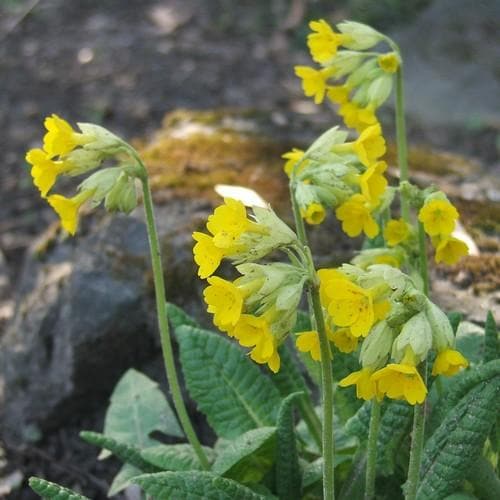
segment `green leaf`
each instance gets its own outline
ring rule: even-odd
[[[463,318],[463,316],[460,312],[454,311],[452,311],[447,314],[451,326],[454,333],[456,334],[456,333],[458,329],[459,325]]]
[[[497,326],[493,315],[490,310],[487,315],[485,326],[484,351],[484,361],[486,362],[494,360],[499,358],[499,344]]]
[[[181,472],[164,472],[153,474],[146,474],[135,478],[134,482],[140,486],[146,493],[156,499],[189,500],[262,500],[267,498],[259,494],[255,493],[250,489],[230,479],[219,477],[210,472],[196,471],[183,471]]]
[[[166,304],[167,312],[167,316],[169,321],[172,325],[174,329],[184,325],[196,327],[200,326],[198,322],[184,311],[183,309],[173,303],[167,302]]]
[[[117,494],[132,484],[135,477],[139,476],[144,473],[139,469],[129,464],[125,464],[116,475],[113,480],[108,491],[108,497],[111,497]]]
[[[277,493],[280,500],[299,500],[301,497],[301,471],[299,466],[293,414],[293,407],[295,399],[301,397],[302,392],[295,392],[286,397],[283,402],[278,413],[277,426],[276,484]]]
[[[156,472],[160,470],[145,461],[141,456],[141,451],[138,447],[121,442],[99,433],[88,431],[81,431],[79,435],[83,440],[100,448],[103,448],[109,451],[124,463],[129,463],[144,472]]]
[[[177,329],[177,337],[180,347],[180,357],[186,385],[192,398],[196,401],[200,410],[207,416],[207,420],[220,437],[232,439],[251,429],[264,426],[275,425],[277,410],[282,402],[278,392],[274,385],[235,343],[216,333],[187,326],[182,326]]]
[[[187,444],[177,444],[173,445],[161,445],[155,446],[142,450],[141,455],[144,460],[162,470],[169,471],[202,470],[199,460],[191,445]],[[205,453],[210,463],[215,459],[215,453],[211,448],[203,447]]]
[[[216,474],[235,480],[242,483],[259,482],[274,463],[276,442],[276,427],[262,427],[248,431],[230,443],[218,456],[212,467],[212,471]]]
[[[272,378],[272,380],[283,397],[296,392],[301,392],[305,395],[310,393],[298,365],[295,360],[290,348],[289,342],[287,342],[279,348],[279,353],[281,361],[280,370]]]
[[[481,382],[475,386],[465,395],[459,401],[446,416],[442,423],[427,442],[424,451],[421,470],[422,478],[417,493],[417,500],[439,500],[451,494],[459,488],[471,465],[481,454],[484,442],[497,415],[500,399],[500,374],[491,379]]]
[[[345,425],[345,431],[348,435],[357,437],[361,443],[367,440],[368,436],[369,427],[371,411],[371,401],[365,401],[358,410],[352,417],[348,419]]]
[[[81,495],[70,489],[61,486],[55,483],[50,482],[40,478],[34,477],[29,478],[29,485],[32,490],[44,499],[49,500],[91,500],[87,497]]]
[[[380,423],[379,433],[377,439],[377,466],[383,475],[391,475],[394,471],[396,455],[399,451],[411,425],[413,417],[413,407],[403,401],[391,401],[387,404]]]
[[[129,369],[121,378],[115,388],[111,397],[110,405],[107,409],[103,434],[114,439],[119,442],[142,448],[158,444],[148,436],[154,431],[160,431],[171,436],[184,437],[175,416],[163,394],[156,383],[143,374],[133,369]],[[109,456],[109,452],[101,454],[100,458]]]

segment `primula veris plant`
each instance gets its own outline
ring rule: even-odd
[[[482,337],[456,339],[457,317],[452,320],[432,301],[427,259],[427,241],[435,248],[435,262],[451,266],[468,253],[467,245],[454,234],[460,214],[445,194],[433,186],[417,187],[410,182],[407,165],[402,72],[404,61],[395,42],[367,25],[346,21],[332,27],[324,20],[311,21],[307,44],[316,67],[300,66],[294,68],[305,93],[318,105],[327,100],[333,104],[349,131],[334,125],[304,150],[295,148],[283,155],[296,228],[292,230],[269,206],[247,207],[240,200],[226,196],[191,237],[198,277],[204,281],[203,299],[217,332],[206,330],[176,306],[166,304],[162,268],[147,172],[136,151],[127,143],[98,125],[78,124],[78,131],[57,115],[46,118],[43,149],[33,149],[26,154],[34,184],[60,218],[62,229],[74,236],[78,230],[78,215],[83,203],[128,213],[137,206],[136,188],[141,187],[149,237],[163,356],[176,416],[154,382],[132,369],[116,385],[106,416],[104,433],[82,432],[82,438],[125,463],[110,487],[110,497],[135,482],[149,498],[265,499],[404,498],[408,500],[440,500],[464,488],[482,494],[486,487],[492,498],[500,497],[500,488],[495,472],[498,449],[496,422],[500,388],[497,329],[491,314],[486,322],[484,358],[480,357]],[[318,226],[329,216],[335,216],[348,237],[365,237],[365,245],[348,264],[318,269],[311,254],[304,222]],[[174,328],[186,387],[218,437],[213,447],[201,446],[183,402],[173,355],[168,320]],[[386,177],[386,141],[376,113],[395,89],[399,183],[391,187]],[[34,477],[29,485],[44,498],[85,498],[73,491]],[[60,176],[86,176],[71,198],[52,192]],[[153,431],[187,439],[189,444],[164,445],[151,436]],[[298,308],[307,302],[307,314]]]

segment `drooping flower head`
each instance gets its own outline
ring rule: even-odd
[[[451,349],[447,349],[438,353],[433,365],[432,371],[432,375],[435,376],[439,375],[452,376],[459,372],[461,369],[466,368],[469,364],[466,358],[458,351]]]
[[[461,258],[467,256],[469,252],[468,247],[465,242],[457,238],[450,236],[433,239],[433,243],[436,245],[435,262],[440,263],[442,262],[448,265],[453,265],[460,261]]]
[[[91,142],[94,138],[89,135],[76,132],[67,121],[54,114],[45,119],[44,125],[47,130],[43,140],[44,146],[44,150],[51,158],[55,156],[63,156],[69,153],[79,145],[82,145]]]
[[[215,276],[208,277],[209,286],[203,291],[204,299],[208,306],[207,310],[214,315],[214,321],[218,326],[231,328],[235,326],[241,316],[244,296],[234,283]]]
[[[400,65],[400,61],[399,56],[394,52],[390,52],[392,53],[382,54],[378,56],[377,61],[381,69],[388,73],[395,73],[398,69]]]
[[[332,74],[332,70],[326,69],[317,70],[307,66],[295,66],[295,74],[302,79],[302,87],[305,95],[309,97],[314,97],[315,104],[319,104],[323,102],[327,89],[327,80]]]
[[[382,161],[378,161],[367,168],[360,178],[360,182],[361,192],[366,199],[371,203],[375,205],[378,204],[379,199],[386,189],[388,184],[387,180],[384,176],[387,166],[386,162]]]
[[[353,144],[353,148],[362,163],[367,167],[384,155],[386,151],[386,145],[384,137],[382,135],[381,127],[379,123],[376,123],[363,130],[359,137]]]
[[[83,204],[86,201],[93,195],[93,191],[89,190],[90,191],[84,191],[72,198],[67,198],[58,194],[48,196],[47,200],[49,204],[59,216],[63,228],[71,235],[75,235],[78,224],[78,213],[80,208]]]
[[[322,204],[318,203],[311,203],[306,209],[301,211],[301,215],[308,224],[315,225],[321,224],[324,220],[326,216],[326,211]]]
[[[287,160],[284,166],[284,170],[287,175],[291,177],[294,168],[297,163],[302,159],[304,155],[304,151],[294,148],[292,150],[282,155],[283,159]],[[306,167],[307,161],[306,159],[301,165],[297,168],[295,173],[298,174]]]
[[[377,385],[372,378],[373,369],[368,368],[364,368],[350,374],[338,382],[340,387],[347,387],[352,385],[356,385],[356,395],[358,399],[362,399],[367,401],[371,400],[375,397],[379,400],[383,399],[383,394],[378,391]]]
[[[334,32],[330,25],[325,20],[321,19],[319,21],[310,21],[309,26],[313,33],[310,33],[307,38],[307,44],[310,50],[311,55],[314,61],[321,64],[326,63],[332,59],[335,55],[339,46],[344,42],[350,40],[349,36]]]
[[[198,275],[202,280],[212,275],[218,268],[225,254],[224,250],[218,247],[214,243],[213,238],[206,234],[199,232],[193,232],[193,238],[196,242],[196,243],[193,249],[194,259],[199,268],[198,269]]]
[[[397,220],[393,219],[389,220],[386,225],[383,233],[386,244],[391,247],[395,246],[407,240],[410,235],[411,227],[404,219],[401,218]]]
[[[34,184],[40,191],[42,197],[45,197],[55,183],[58,176],[64,172],[72,169],[72,164],[67,161],[57,161],[52,159],[47,152],[41,149],[32,149],[26,153],[26,161],[32,165],[31,174]]]

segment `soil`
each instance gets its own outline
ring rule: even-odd
[[[0,100],[0,157],[2,168],[0,187],[0,253],[4,254],[11,283],[15,283],[25,250],[36,235],[54,220],[54,216],[32,186],[27,166],[23,159],[26,149],[39,146],[43,131],[43,118],[55,112],[71,121],[88,121],[100,123],[126,138],[144,137],[159,127],[165,113],[180,108],[215,109],[234,106],[268,111],[277,123],[308,123],[318,129],[331,123],[333,117],[327,110],[318,113],[313,104],[304,98],[293,72],[293,65],[309,63],[304,48],[307,19],[318,14],[336,21],[350,12],[345,9],[332,10],[331,2],[279,1],[233,2],[226,0],[127,0],[87,0],[79,2],[64,0],[4,0],[0,6],[0,70],[2,77]],[[82,428],[98,429],[103,415],[77,417],[59,432],[25,448],[7,450],[7,467],[0,477],[19,469],[25,477],[36,474],[72,487],[76,485],[92,498],[104,498],[107,485],[117,466],[95,462],[93,450],[79,440],[76,432]],[[492,128],[470,130],[434,128],[429,131],[409,124],[413,138],[463,153],[470,153],[490,164],[498,162],[498,152],[494,144],[499,130]],[[9,498],[21,499],[36,498],[27,489],[15,491]]]

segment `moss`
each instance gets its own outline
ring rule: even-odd
[[[162,128],[157,132],[149,143],[137,144],[141,154],[150,173],[151,182],[156,201],[161,202],[165,197],[180,196],[215,198],[213,189],[216,184],[236,184],[254,189],[267,201],[278,207],[282,207],[287,198],[287,179],[282,170],[283,162],[280,157],[292,145],[276,143],[255,131],[250,132],[238,130],[238,122],[241,128],[251,128],[250,111],[239,115],[213,111],[192,112],[181,110],[170,114],[165,117]]]
[[[468,229],[472,231],[479,229],[485,233],[490,234],[500,233],[500,204],[496,204],[490,201],[475,200],[453,199],[461,215],[461,218]]]

